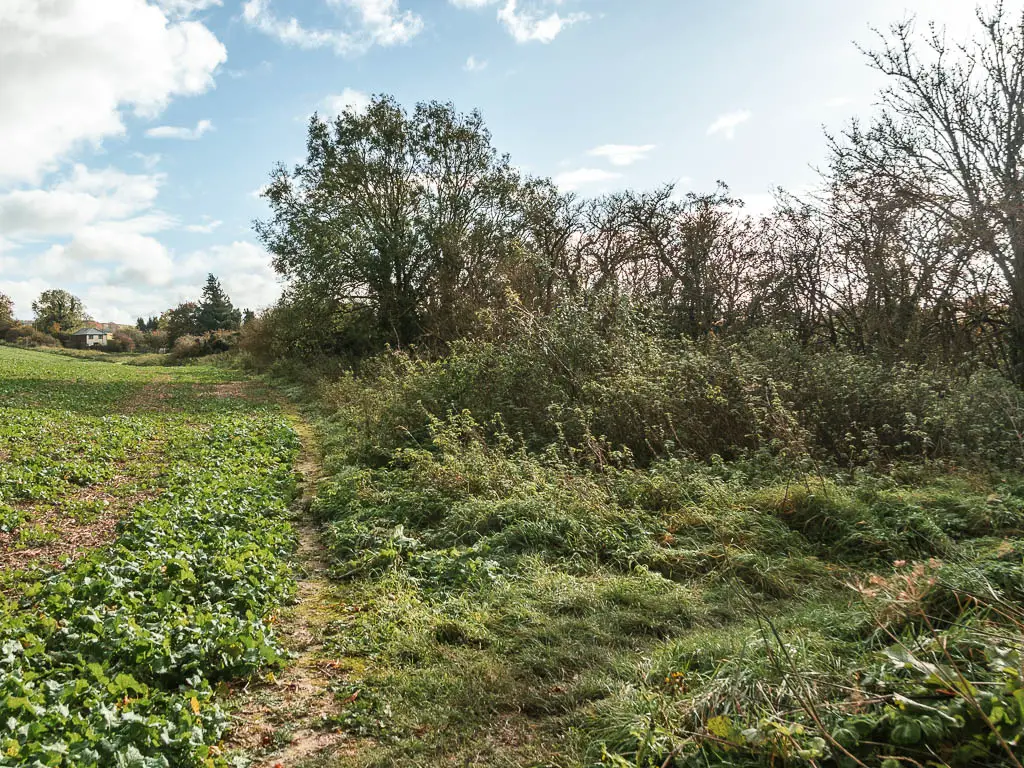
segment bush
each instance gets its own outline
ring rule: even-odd
[[[565,309],[543,318],[527,316],[475,339],[455,342],[446,358],[435,359],[395,350],[363,362],[358,370],[322,387],[322,394],[333,405],[359,402],[359,426],[351,436],[364,461],[380,461],[396,448],[427,439],[429,420],[468,410],[480,424],[497,425],[536,451],[555,446],[564,454],[600,466],[621,462],[645,466],[660,456],[681,455],[705,461],[716,456],[729,460],[762,452],[790,461],[811,460],[845,467],[870,466],[883,471],[896,460],[952,460],[972,465],[1016,466],[1024,462],[1024,442],[1014,424],[1023,402],[1015,385],[994,371],[943,371],[910,364],[892,366],[882,360],[838,350],[813,351],[784,336],[762,335],[741,344],[710,340],[700,343],[661,339],[649,333],[633,308],[581,308],[576,313]]]
[[[373,315],[369,308],[356,305],[332,304],[295,299],[281,302],[243,325],[238,345],[245,356],[246,362],[257,369],[265,369],[280,359],[311,359],[330,355],[352,365],[383,348]]]
[[[136,347],[136,341],[132,336],[122,331],[118,331],[113,334],[103,349],[108,352],[117,353],[133,352]]]
[[[7,329],[4,333],[3,338],[7,343],[16,344],[20,346],[35,347],[43,346],[48,347],[61,346],[58,339],[31,326],[27,325],[16,325]]]
[[[199,336],[189,335],[178,336],[170,353],[171,359],[176,360],[190,359],[229,351],[237,346],[239,335],[238,331],[212,331]]]

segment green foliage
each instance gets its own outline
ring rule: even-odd
[[[206,333],[219,331],[238,330],[241,324],[241,312],[234,307],[218,280],[213,274],[209,274],[197,309],[196,322],[197,330]]]
[[[549,181],[522,179],[507,157],[498,153],[479,113],[460,114],[451,103],[426,102],[407,112],[393,97],[374,96],[365,112],[346,111],[329,122],[314,114],[308,123],[307,158],[292,171],[281,165],[274,170],[264,196],[272,209],[272,219],[256,223],[257,233],[273,256],[275,269],[296,288],[304,301],[329,306],[343,299],[372,307],[376,336],[403,346],[428,337],[443,341],[454,339],[473,325],[476,311],[502,301],[504,277],[529,270],[531,260],[522,258],[522,247],[549,218],[558,195]],[[330,338],[326,328],[320,338]]]
[[[229,399],[198,398],[192,386],[224,378],[220,372],[194,368],[158,370],[96,363],[0,348],[0,452],[9,458],[0,465],[0,510],[20,499],[57,499],[74,487],[106,483],[114,462],[125,461],[158,434],[162,449],[160,461],[148,467],[159,493],[137,505],[120,524],[115,542],[78,560],[62,571],[25,572],[0,606],[0,720],[7,726],[0,740],[0,765],[104,766],[113,765],[202,766],[220,764],[213,749],[228,721],[212,695],[217,681],[250,674],[279,663],[284,655],[264,617],[294,591],[286,562],[295,544],[284,514],[295,483],[291,466],[298,442],[293,431],[277,413]],[[160,411],[117,413],[158,377],[172,377]],[[29,525],[19,535],[36,543],[48,532]],[[68,513],[87,517],[96,511],[81,503],[64,506]]]
[[[42,292],[38,298],[32,303],[32,309],[35,315],[34,325],[39,330],[45,333],[69,333],[77,330],[85,318],[85,309],[81,299],[65,290],[57,289],[51,289]]]
[[[631,461],[643,465],[666,455],[732,459],[766,453],[790,462],[825,462],[845,467],[868,466],[883,473],[893,461],[951,459],[971,465],[1019,466],[1024,458],[1016,424],[1021,402],[1014,384],[986,368],[970,373],[898,365],[838,350],[809,352],[784,335],[757,335],[741,343],[693,343],[659,339],[646,326],[639,308],[620,305],[558,310],[543,318],[528,316],[496,326],[481,338],[456,342],[447,356],[437,360],[394,351],[361,364],[359,377],[349,376],[323,387],[323,397],[333,403],[360,401],[359,427],[351,436],[362,460],[378,462],[412,438],[427,439],[429,420],[467,409],[482,425],[500,424],[531,448],[543,450],[551,445],[585,463],[604,465]]]
[[[885,671],[883,650],[898,642],[935,651],[975,618],[983,597],[1000,610],[1024,598],[1024,554],[1013,542],[1024,525],[1024,494],[1017,474],[1016,391],[998,374],[897,366],[840,351],[809,353],[784,336],[752,336],[744,343],[660,340],[628,305],[495,321],[480,338],[456,343],[444,359],[391,352],[329,382],[308,377],[324,410],[326,480],[312,508],[324,519],[337,575],[359,611],[341,616],[326,642],[352,669],[364,706],[338,722],[343,729],[386,745],[364,759],[367,765],[434,764],[486,754],[479,762],[635,766],[856,766],[837,744],[870,766],[894,757],[921,760],[923,748],[963,756],[949,765],[1006,764],[999,739],[978,715],[942,727],[900,711],[902,698],[937,707],[906,672]],[[991,613],[974,625],[1014,657],[1020,632]],[[994,691],[1003,673],[982,663],[963,670],[980,690]],[[942,573],[932,584],[912,576],[922,567]],[[1003,717],[1011,697],[985,705]],[[974,704],[950,701],[952,718]]]
[[[4,331],[14,323],[13,309],[14,310],[13,300],[5,294],[0,293],[0,331]]]
[[[199,306],[194,302],[183,302],[177,306],[164,312],[161,318],[161,322],[166,332],[168,345],[173,346],[179,337],[190,335],[196,335],[201,333],[198,321]]]
[[[198,336],[188,335],[179,336],[175,341],[170,353],[170,360],[183,360],[191,358],[196,358],[229,351],[237,347],[239,335],[237,331],[213,331]]]
[[[6,343],[29,347],[52,347],[61,346],[58,339],[31,326],[25,325],[13,325],[4,330],[3,339]]]

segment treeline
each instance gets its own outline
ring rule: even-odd
[[[1024,378],[1024,108],[1019,97],[1024,66],[1024,21],[999,9],[980,17],[980,36],[961,50],[940,37],[915,35],[911,22],[895,27],[869,63],[888,78],[877,117],[868,124],[853,123],[828,140],[830,151],[817,193],[800,197],[779,189],[771,214],[751,217],[723,183],[710,192],[683,194],[672,186],[585,199],[561,192],[548,180],[524,176],[495,147],[479,113],[461,114],[452,104],[424,103],[409,111],[388,96],[376,96],[365,113],[346,112],[330,123],[314,115],[308,127],[308,158],[293,169],[278,166],[265,193],[273,214],[256,228],[288,286],[284,300],[261,319],[265,336],[251,339],[250,349],[265,361],[297,351],[362,357],[387,345],[444,351],[454,340],[480,333],[500,313],[550,314],[557,306],[626,301],[654,320],[655,333],[670,338],[740,337],[759,327],[777,329],[808,345],[874,353],[891,360],[982,363]]]
[[[75,331],[85,328],[110,329],[103,343],[94,345],[96,349],[112,353],[137,352],[169,352],[173,358],[187,358],[228,351],[237,345],[241,326],[254,317],[252,311],[236,309],[215,275],[208,274],[199,301],[186,301],[157,315],[137,319],[135,326],[99,323],[90,316],[81,298],[64,289],[44,290],[32,304],[34,318],[31,323],[18,322],[13,315],[13,301],[4,294],[0,294],[0,340],[22,346],[75,346]]]

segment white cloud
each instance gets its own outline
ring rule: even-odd
[[[55,3],[36,0],[3,0],[0,4],[0,166],[0,182],[38,181],[44,171],[54,168],[61,157],[82,145],[97,144],[107,137],[124,134],[123,108],[147,118],[159,114],[174,96],[199,94],[212,87],[214,70],[227,59],[225,48],[205,26],[195,21],[169,19],[161,9],[142,0],[64,0]]]
[[[214,6],[219,6],[222,4],[221,0],[156,0],[157,5],[161,7],[168,15],[180,17],[187,17]]]
[[[19,282],[15,299],[19,316],[28,317],[32,297],[23,297],[29,289],[38,292],[40,280],[49,283],[43,287],[70,287],[97,284],[117,284],[133,287],[169,286],[175,274],[173,256],[154,234],[174,226],[176,220],[154,207],[165,176],[161,174],[130,174],[114,168],[93,170],[80,163],[44,188],[10,190],[0,194],[0,228],[16,247],[10,259],[5,258],[3,274],[32,276],[32,280]]]
[[[587,168],[581,168],[571,171],[567,171],[556,175],[553,180],[557,186],[566,191],[576,190],[582,187],[610,181],[621,178],[621,174],[601,169]]]
[[[478,72],[484,70],[487,66],[488,62],[484,60],[478,60],[474,55],[470,55],[463,67],[464,71],[469,72]]]
[[[649,153],[656,148],[654,144],[641,145],[626,145],[608,144],[594,148],[587,153],[592,156],[606,158],[612,165],[621,166],[627,166],[646,158]]]
[[[211,120],[203,119],[197,122],[196,126],[192,128],[177,126],[158,126],[151,128],[146,131],[146,136],[150,138],[163,139],[197,140],[214,128]]]
[[[555,11],[547,12],[541,8],[561,5],[565,0],[535,0],[530,9],[520,9],[518,0],[449,0],[450,5],[465,9],[480,9],[501,2],[502,4],[497,13],[497,18],[506,28],[517,43],[537,42],[548,43],[554,40],[562,30],[571,25],[589,19],[589,14],[580,12],[563,15]]]
[[[220,220],[213,220],[208,217],[204,217],[206,220],[201,224],[193,224],[185,226],[185,230],[191,233],[211,234],[224,223]]]
[[[110,168],[99,171],[90,170],[83,165],[76,165],[70,175],[47,189],[19,189],[0,194],[0,229],[10,237],[30,237],[68,235],[89,224],[105,219],[116,220],[136,216],[153,205],[165,177],[158,174],[129,174]]]
[[[546,15],[540,12],[519,11],[517,0],[507,0],[498,13],[498,18],[505,26],[516,42],[521,44],[531,42],[551,43],[567,26],[589,19],[586,13],[574,13],[563,16],[556,11]]]
[[[260,246],[246,241],[236,241],[226,245],[218,245],[188,254],[179,262],[177,284],[196,287],[190,288],[196,295],[205,276],[211,272],[218,276],[235,306],[254,309],[265,308],[274,303],[280,295],[281,287],[276,274],[271,266],[270,257]]]
[[[53,287],[48,281],[38,277],[22,277],[30,272],[17,267],[9,269],[6,264],[4,270],[0,274],[0,293],[9,296],[14,304],[14,313],[16,318],[26,320],[32,319],[31,304],[43,291]]]
[[[362,91],[346,87],[340,94],[330,94],[320,101],[320,110],[329,116],[337,116],[348,110],[360,114],[366,111],[370,104],[370,96]]]
[[[78,264],[95,263],[99,274],[105,274],[107,283],[114,285],[128,283],[147,286],[167,286],[175,275],[174,263],[169,250],[158,240],[112,222],[82,228],[64,248],[63,255],[71,262]]]
[[[339,55],[357,55],[365,52],[374,45],[389,46],[406,43],[423,30],[423,19],[414,12],[400,10],[398,0],[328,0],[328,4],[348,11],[353,21],[344,29],[317,29],[304,26],[295,18],[282,19],[272,12],[269,0],[245,0],[241,17],[254,28],[287,44],[309,49],[329,48]]]
[[[734,139],[736,128],[741,124],[749,120],[753,114],[747,110],[738,110],[720,115],[707,129],[707,135],[712,136],[717,134],[721,134],[728,140]]]
[[[150,154],[138,152],[132,153],[132,157],[139,160],[145,170],[150,171],[156,168],[162,158],[162,156],[158,153],[150,153]]]

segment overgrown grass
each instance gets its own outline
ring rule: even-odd
[[[1013,453],[1016,412],[1003,383],[984,392],[983,376],[956,395],[920,370],[885,371],[873,363],[813,361],[817,385],[795,380],[757,378],[765,365],[747,349],[685,363],[721,388],[692,396],[659,367],[627,373],[637,400],[619,399],[581,353],[573,394],[542,360],[527,378],[483,379],[518,363],[517,352],[465,347],[442,362],[390,358],[330,384],[315,382],[328,477],[315,501],[347,607],[326,638],[346,674],[339,726],[366,747],[320,758],[316,765],[800,766],[1013,765],[1024,722],[1021,685],[1024,488]],[[675,417],[705,395],[715,409],[694,412],[694,430]],[[661,416],[629,405],[655,402],[646,390],[672,404]],[[824,419],[833,443],[816,436],[811,418]],[[829,400],[818,389],[830,371],[837,379]],[[861,397],[878,390],[876,411]],[[619,440],[596,427],[615,423]],[[899,426],[882,429],[906,405]],[[970,457],[986,434],[994,442]],[[862,421],[843,424],[855,408]]]

